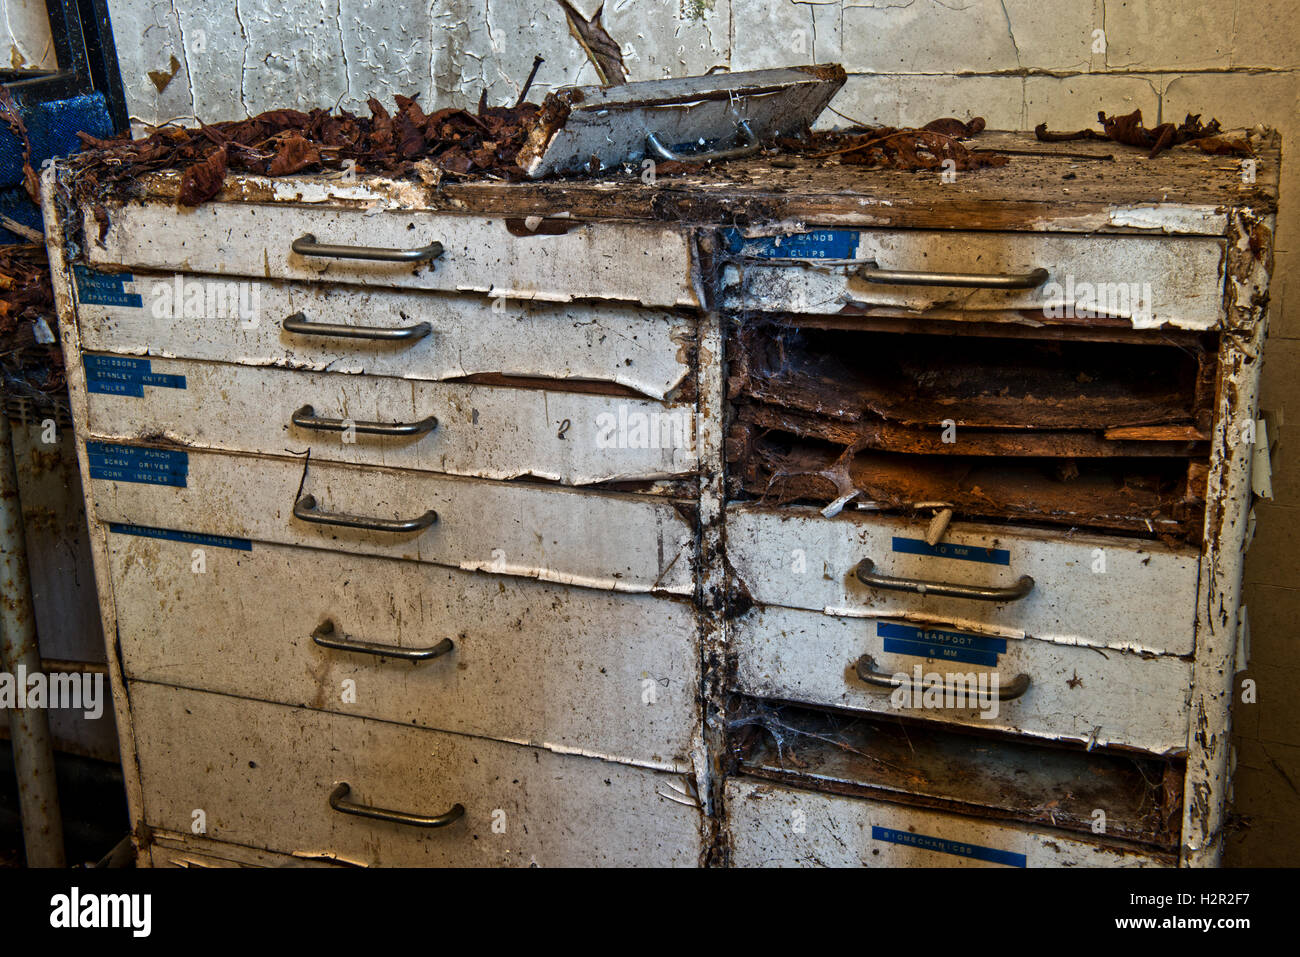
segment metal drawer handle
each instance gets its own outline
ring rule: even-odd
[[[912,681],[876,671],[875,660],[870,655],[864,654],[856,662],[855,671],[858,678],[863,682],[874,687],[893,689],[912,686]],[[1018,675],[1008,684],[999,684],[997,695],[999,700],[1010,700],[1023,696],[1030,686],[1030,677],[1023,673]]]
[[[997,289],[1035,289],[1048,279],[1048,271],[1043,268],[1037,268],[1028,273],[1016,274],[987,274],[949,273],[884,270],[862,265],[855,274],[870,283],[928,286],[963,287]]]
[[[425,648],[402,648],[348,637],[336,631],[334,622],[328,619],[319,625],[311,634],[313,641],[319,646],[330,649],[415,661],[429,660],[446,654],[453,650],[454,645],[451,639],[444,639],[436,645]]]
[[[393,533],[402,533],[418,531],[428,528],[438,521],[438,513],[431,509],[415,519],[377,519],[341,513],[324,513],[315,511],[317,503],[313,495],[306,495],[296,501],[293,508],[294,517],[311,523]]]
[[[661,159],[686,163],[696,163],[746,157],[756,154],[762,148],[759,140],[752,130],[747,120],[740,120],[737,125],[738,130],[742,135],[744,141],[743,145],[729,149],[687,154],[679,153],[666,146],[655,132],[647,132],[646,142],[648,149]]]
[[[385,328],[309,322],[301,310],[285,318],[282,322],[282,327],[285,332],[302,335],[387,341],[416,341],[431,333],[431,324],[425,321],[408,327]]]
[[[463,817],[465,812],[464,806],[458,803],[442,814],[434,816],[425,816],[360,804],[344,800],[350,792],[350,785],[344,782],[337,785],[329,796],[329,805],[333,810],[343,813],[388,822],[424,828],[444,827]]]
[[[1012,601],[1024,598],[1031,592],[1035,584],[1031,576],[1021,576],[1013,585],[1005,587],[992,587],[974,586],[881,575],[874,572],[874,562],[866,557],[856,566],[855,575],[860,582],[869,587],[897,591],[913,592],[917,594],[964,598],[996,602]]]
[[[411,436],[424,434],[437,428],[438,421],[436,417],[430,416],[415,422],[401,422],[389,423],[365,421],[353,421],[345,419],[318,417],[311,405],[304,405],[293,413],[291,419],[293,425],[301,428],[319,431],[342,432],[351,427],[356,433],[386,436]]]
[[[430,261],[439,257],[443,254],[443,245],[439,242],[435,241],[423,247],[404,249],[364,246],[335,245],[318,243],[315,235],[308,233],[294,240],[291,245],[292,251],[298,255],[401,263]]]

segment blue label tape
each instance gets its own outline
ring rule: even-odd
[[[927,850],[1025,869],[1027,862],[1024,854],[970,844],[872,825],[872,839],[901,845],[917,847]]]
[[[168,540],[251,552],[252,540],[143,526],[138,526],[116,523],[109,523],[109,530],[114,533]]]
[[[160,449],[95,442],[87,442],[91,478],[108,480],[183,487],[187,484],[188,454],[183,451]]]
[[[88,392],[95,393],[142,397],[144,386],[180,389],[186,389],[186,379],[183,375],[152,373],[151,360],[128,357],[88,355],[84,357]]]
[[[132,274],[121,273],[113,274],[101,273],[81,265],[74,265],[73,269],[77,298],[80,303],[94,305],[122,306],[141,309],[143,303],[141,294],[125,292],[125,284],[134,281]]]
[[[899,537],[892,537],[892,550],[896,552],[934,557],[940,557],[1004,565],[1010,565],[1010,554],[1009,550],[941,542],[932,546],[922,539]]]
[[[738,229],[731,228],[724,231],[724,240],[730,253],[757,259],[856,259],[859,235],[856,231],[836,230],[821,230],[805,233],[768,237],[744,238]]]
[[[923,628],[891,622],[877,622],[877,635],[884,639],[883,650],[892,653],[990,666],[998,665],[998,656],[1006,651],[1006,639],[931,628]]]

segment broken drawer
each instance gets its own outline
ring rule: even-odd
[[[396,209],[365,209],[267,203],[211,202],[190,210],[155,201],[108,207],[110,224],[102,242],[87,243],[88,264],[240,277],[344,282],[380,286],[482,293],[495,297],[550,300],[600,299],[630,301],[650,306],[697,305],[685,231],[652,224],[582,223],[562,218],[548,220],[531,233],[522,221]],[[85,211],[86,236],[97,236],[100,228],[92,210]]]
[[[1097,317],[1127,319],[1137,328],[1158,328],[1167,323],[1185,329],[1213,329],[1222,317],[1224,241],[1208,238],[900,230],[825,230],[795,235],[744,240],[730,233],[733,261],[723,269],[722,308],[733,311],[792,312],[819,314],[851,313],[860,308],[903,310],[908,314],[1029,310],[1043,317],[1074,321]]]
[[[622,480],[667,478],[695,473],[694,406],[627,397],[562,391],[442,383],[373,376],[256,368],[233,364],[84,354],[88,393],[88,433],[110,442],[154,435],[184,446],[278,455],[310,448],[313,460],[389,466],[495,479],[533,477],[573,485]]]
[[[1173,857],[1114,844],[1095,843],[1043,829],[860,798],[808,791],[741,777],[728,779],[726,790],[733,866],[743,867],[1060,867],[1064,866],[1117,867],[1174,866]]]
[[[201,810],[207,838],[287,854],[334,858],[369,865],[518,866],[696,866],[702,849],[701,813],[682,776],[483,739],[138,682],[129,686],[147,825],[173,832],[190,833]]]
[[[974,728],[1134,748],[1160,754],[1174,754],[1186,751],[1191,667],[1184,659],[957,632],[940,626],[928,628],[893,619],[862,620],[770,606],[753,608],[733,622],[732,645],[736,654],[738,690],[760,697],[838,708],[930,719]],[[987,698],[925,699],[924,688],[959,687],[986,690]],[[998,675],[999,688],[994,690],[985,675]]]
[[[1073,644],[1184,656],[1192,654],[1199,552],[1147,540],[954,522],[936,547],[926,544],[924,521],[848,510],[831,519],[812,508],[733,505],[727,509],[728,555],[741,582],[755,602],[861,617],[905,619],[908,623]]]
[[[89,497],[100,521],[376,555],[622,591],[693,594],[693,531],[691,521],[670,501],[658,497],[604,492],[598,494],[544,485],[501,483],[384,468],[88,441]]]
[[[690,372],[694,337],[694,321],[680,314],[609,303],[557,305],[512,301],[490,303],[481,296],[397,290],[327,283],[278,282],[197,275],[103,273],[79,265],[73,269],[81,347],[84,351],[233,362],[251,365],[439,380],[482,374],[613,383],[658,399],[678,388]]]
[[[189,534],[111,525],[108,549],[124,672],[128,678],[585,753],[681,771],[689,770],[697,719],[698,660],[693,615],[688,603],[644,595],[627,595],[501,578],[390,560],[255,543],[246,545]]]

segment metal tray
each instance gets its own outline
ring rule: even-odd
[[[750,155],[759,151],[760,143],[776,135],[792,135],[810,127],[845,81],[845,71],[837,64],[830,64],[637,82],[611,87],[572,87],[557,91],[545,100],[538,122],[517,161],[530,178],[610,167],[646,159],[700,162]]]

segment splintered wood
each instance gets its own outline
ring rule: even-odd
[[[1202,427],[1213,391],[1198,387],[1214,357],[1210,343],[1191,336],[1149,344],[1025,340],[798,328],[773,320],[750,320],[733,327],[729,391],[736,408],[727,449],[738,492],[777,502],[800,500],[904,509],[951,508],[960,516],[1038,521],[1187,539],[1195,538],[1202,520],[1209,437]]]

